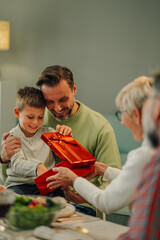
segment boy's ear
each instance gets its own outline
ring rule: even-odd
[[[14,113],[16,118],[19,118],[19,109],[18,108],[14,108]]]

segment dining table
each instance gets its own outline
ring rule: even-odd
[[[9,227],[4,231],[0,233],[0,240],[57,240],[115,240],[121,234],[126,232],[129,228],[126,226],[121,225],[104,220],[75,211],[75,212],[68,216],[60,216],[56,221],[52,222],[50,226],[39,226],[34,229],[28,230],[16,230]]]

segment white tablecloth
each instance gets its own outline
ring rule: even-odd
[[[60,219],[59,222],[57,222],[53,223],[52,228],[47,228],[49,233],[50,231],[52,237],[48,238],[45,239],[50,240],[102,240],[112,240],[116,239],[119,235],[127,231],[128,227],[102,220],[101,219],[82,214],[78,213],[77,213],[73,215],[73,216],[65,218]],[[8,229],[6,232],[2,233],[0,231],[0,239],[7,240],[36,240],[40,238],[35,238],[34,234],[34,230],[16,232]],[[85,235],[85,234],[80,233],[76,232],[76,228],[77,226],[86,227],[89,231],[89,233]],[[47,237],[47,233],[43,235]]]

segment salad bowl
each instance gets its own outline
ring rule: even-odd
[[[50,226],[51,222],[55,221],[57,214],[61,208],[61,207],[60,203],[56,202],[55,202],[50,198],[44,198],[43,196],[43,201],[38,199],[37,197],[22,196],[18,196],[15,198],[15,202],[14,204],[10,209],[9,213],[7,215],[7,220],[9,225],[13,228],[18,230],[19,229],[32,229],[38,226],[44,225],[46,226]]]

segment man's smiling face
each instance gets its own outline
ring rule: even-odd
[[[71,89],[67,82],[68,81],[62,79],[56,86],[52,87],[45,84],[42,85],[41,89],[43,94],[46,101],[46,105],[48,109],[49,109],[56,119],[63,121],[63,120],[68,119],[68,117],[72,116],[75,112],[74,105],[75,107],[75,101],[76,87],[76,83],[74,83],[73,89]]]

